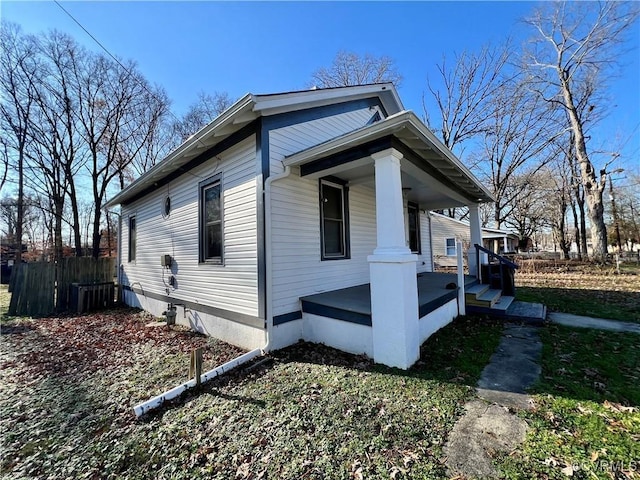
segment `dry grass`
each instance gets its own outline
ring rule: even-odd
[[[603,266],[571,261],[555,261],[525,260],[519,262],[520,268],[516,274],[516,295],[521,300],[545,303],[553,311],[633,322],[640,322],[640,267],[629,264],[623,265],[619,275],[614,266]]]

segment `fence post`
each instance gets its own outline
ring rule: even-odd
[[[201,383],[202,368],[203,358],[203,347],[199,347],[191,351],[190,365],[189,372],[189,380],[193,379],[195,375],[196,387],[199,387]]]

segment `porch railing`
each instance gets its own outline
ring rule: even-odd
[[[480,245],[475,244],[476,256],[476,261],[478,276],[478,280],[481,284],[485,282],[483,278],[483,266],[480,261],[481,253],[485,253],[488,257],[487,269],[488,281],[487,283],[491,284],[492,276],[496,275],[500,282],[500,289],[507,295],[515,295],[514,274],[515,270],[519,268],[517,264],[506,258]],[[498,274],[493,273],[492,265],[499,265]]]

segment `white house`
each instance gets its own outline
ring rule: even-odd
[[[428,336],[458,315],[457,291],[445,288],[457,276],[432,273],[428,210],[467,205],[470,210],[472,243],[482,244],[477,204],[493,200],[491,194],[412,112],[404,109],[393,84],[372,85],[260,95],[247,94],[110,201],[109,206],[121,205],[119,264],[125,302],[159,315],[172,303],[177,309],[177,321],[231,343],[247,348],[277,349],[303,339],[370,356],[379,363],[408,369],[419,357],[419,346]]]
[[[465,246],[470,244],[470,223],[434,212],[430,212],[429,219],[431,223],[431,250],[435,267],[447,267],[456,266],[456,242],[461,241]],[[482,227],[482,243],[485,248],[499,254],[516,252],[518,247],[518,235],[505,230]]]

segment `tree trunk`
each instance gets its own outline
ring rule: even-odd
[[[92,237],[93,241],[92,250],[92,256],[96,259],[100,257],[100,250],[101,232],[100,230],[101,212],[97,207],[94,215],[93,232]]]
[[[577,255],[578,260],[582,260],[581,245],[580,231],[579,224],[579,219],[575,203],[571,201],[571,206],[572,214],[574,222],[574,233],[576,245]]]
[[[601,179],[597,178],[592,164],[589,158],[586,146],[582,122],[574,102],[569,82],[569,72],[559,68],[558,73],[560,78],[562,92],[571,127],[575,137],[575,151],[577,160],[580,167],[581,179],[585,193],[585,197],[589,210],[589,215],[593,248],[592,259],[600,263],[606,263],[607,247],[607,236],[604,215],[603,196],[605,172],[601,170]]]
[[[590,227],[593,246],[592,259],[600,263],[605,263],[607,254],[607,233],[604,221],[604,206],[602,200],[602,192],[597,188],[586,192],[586,198],[589,209],[589,216],[591,227]]]
[[[586,230],[586,226],[585,203],[584,198],[581,198],[578,202],[578,206],[580,214],[580,231],[581,239],[582,255],[585,259],[588,258],[588,251]]]
[[[57,261],[61,260],[63,257],[63,239],[62,234],[63,212],[63,207],[64,201],[56,198],[55,203],[55,212],[54,235],[54,260]]]
[[[558,244],[563,254],[563,258],[566,260],[570,259],[569,251],[570,247],[570,242],[567,241],[566,234],[566,214],[567,204],[563,199],[561,202],[561,210],[560,214],[559,225],[557,231]]]
[[[21,144],[18,156],[18,188],[17,211],[17,220],[15,230],[15,243],[16,241],[15,260],[16,268],[22,261],[22,241],[24,217],[24,144]]]
[[[112,251],[112,244],[111,237],[112,239],[111,231],[112,233],[111,224],[111,220],[108,211],[105,216],[106,217],[107,231],[107,237],[108,257],[111,257]]]
[[[76,257],[81,257],[83,252],[82,245],[82,236],[79,212],[78,201],[74,183],[72,179],[70,182],[70,197],[72,212],[73,219],[73,223],[72,227],[74,240],[75,251]]]
[[[496,226],[497,229],[500,229],[501,223],[501,208],[498,201],[497,200],[494,204],[494,219]]]

